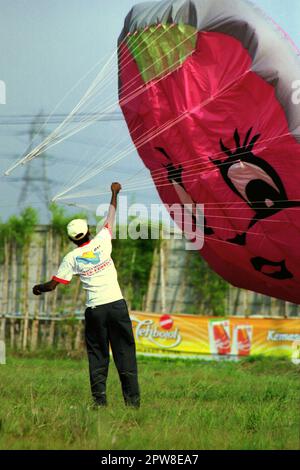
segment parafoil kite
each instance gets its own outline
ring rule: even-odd
[[[300,72],[299,53],[286,34],[254,5],[243,0],[167,0],[159,2],[146,2],[133,7],[126,19],[119,41],[119,94],[120,104],[133,140],[143,161],[151,173],[162,201],[167,204],[183,204],[188,200],[205,205],[205,244],[200,253],[214,270],[233,285],[296,303],[300,302]]]

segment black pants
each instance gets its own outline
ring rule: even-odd
[[[127,405],[139,406],[139,389],[137,375],[137,369],[135,343],[130,319],[126,302],[124,299],[118,301],[92,308],[87,308],[85,312],[85,334],[89,365],[90,378],[92,395],[96,403],[102,405],[106,405],[106,385],[109,363],[109,344],[111,345],[112,353],[120,378],[124,400]]]

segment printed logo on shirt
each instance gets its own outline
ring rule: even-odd
[[[81,276],[90,277],[102,271],[111,266],[112,266],[112,259],[110,259],[105,261],[101,264],[96,266],[89,269],[88,270],[81,273]]]
[[[94,253],[91,251],[81,254],[83,255],[79,257],[79,256],[76,257],[76,261],[79,263],[90,265],[90,264],[95,265],[99,263],[100,263],[100,258],[99,253]]]

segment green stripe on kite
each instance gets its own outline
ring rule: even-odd
[[[127,39],[127,44],[131,53],[137,64],[142,77],[145,83],[162,77],[175,70],[182,65],[188,56],[192,54],[196,47],[197,35],[197,30],[192,26],[183,24],[179,25],[163,24],[159,28],[152,26],[146,30],[136,34]]]

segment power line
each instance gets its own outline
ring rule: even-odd
[[[30,115],[23,115],[1,116],[0,119],[0,126],[11,126],[28,125],[32,123],[33,119],[35,120],[36,124],[44,124],[47,120],[47,124],[59,124],[68,117],[68,114],[54,114],[50,116],[39,114],[38,116]],[[121,112],[107,114],[105,113],[80,113],[73,117],[72,122],[80,122],[83,120],[89,120],[89,119],[93,122],[104,122],[121,121],[124,119]]]

